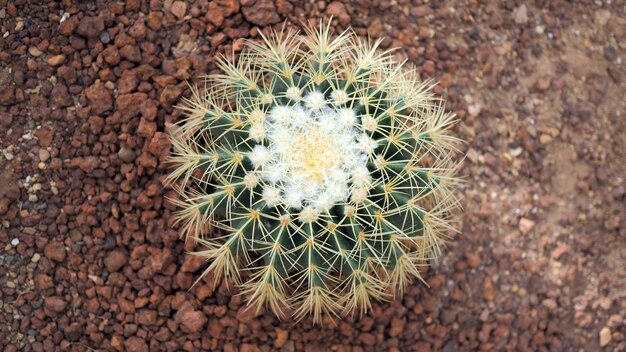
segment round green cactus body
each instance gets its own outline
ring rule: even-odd
[[[176,181],[181,197],[175,202],[181,209],[177,214],[184,236],[191,236],[207,248],[196,254],[206,258],[210,264],[205,272],[236,280],[258,308],[267,306],[281,316],[287,309],[298,319],[312,312],[315,322],[324,314],[348,314],[356,310],[364,313],[370,308],[372,299],[387,299],[413,279],[420,278],[419,266],[438,257],[447,230],[452,230],[449,219],[458,202],[453,193],[457,180],[454,175],[457,140],[447,133],[454,120],[429,92],[429,84],[421,82],[415,68],[393,61],[389,53],[378,50],[379,43],[359,39],[349,30],[331,39],[329,27],[322,26],[303,35],[292,32],[271,33],[260,42],[250,42],[235,64],[223,58],[218,64],[223,74],[208,76],[206,92],[195,91],[182,108],[188,114],[171,138],[174,148],[172,182]],[[249,271],[244,283],[240,271]],[[209,225],[218,230],[208,231]]]

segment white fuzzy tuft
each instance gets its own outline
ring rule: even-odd
[[[359,204],[363,203],[366,200],[367,196],[367,191],[363,188],[357,188],[352,191],[351,199],[354,203]]]
[[[265,138],[266,134],[265,128],[264,128],[263,124],[257,124],[259,123],[251,125],[249,132],[250,138],[251,138],[257,142],[261,141]]]
[[[271,159],[271,154],[269,150],[265,147],[261,145],[256,145],[248,154],[248,158],[252,163],[255,168],[261,167],[267,163]]]
[[[323,93],[311,92],[301,102],[291,106],[276,106],[266,116],[264,143],[268,146],[261,149],[255,147],[248,157],[258,169],[258,174],[266,184],[279,192],[279,197],[269,197],[274,201],[280,200],[285,207],[306,213],[306,209],[313,209],[317,214],[328,212],[334,205],[348,201],[351,188],[360,187],[369,183],[371,178],[367,168],[368,152],[373,152],[376,143],[366,136],[364,148],[363,135],[356,126],[357,119],[353,110],[348,108],[331,108],[324,99]]]
[[[252,189],[257,186],[257,185],[259,181],[258,177],[253,173],[247,173],[244,177],[243,182],[244,180],[244,184],[248,189]]]
[[[315,91],[307,94],[304,100],[306,107],[311,110],[318,110],[322,108],[326,105],[326,102],[323,94],[317,91]]]
[[[352,109],[346,108],[341,108],[338,112],[338,122],[341,126],[346,128],[353,127],[356,121],[356,117],[354,112]]]
[[[358,137],[358,147],[360,151],[369,155],[373,154],[378,145],[377,145],[376,141],[366,134],[363,134]]]
[[[371,115],[367,114],[362,117],[362,125],[364,130],[371,132],[375,131],[378,125],[377,120],[372,117]]]
[[[263,189],[262,196],[262,197],[266,204],[270,207],[274,207],[279,204],[281,203],[282,199],[280,192],[277,188],[271,186],[267,186]]]
[[[288,88],[285,93],[287,98],[293,101],[298,101],[302,98],[301,93],[301,89],[297,87],[293,86],[293,87]]]
[[[303,223],[309,223],[313,222],[318,219],[319,215],[319,211],[311,207],[305,207],[300,213],[297,219]]]
[[[345,104],[348,100],[348,95],[344,90],[338,89],[339,90],[334,90],[331,94],[331,99],[332,97],[334,103],[338,105]]]

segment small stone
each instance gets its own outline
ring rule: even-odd
[[[37,47],[33,46],[29,48],[29,54],[33,56],[34,57],[38,57],[42,55],[42,53]]]
[[[279,348],[278,349],[282,348],[286,341],[287,341],[289,333],[288,331],[280,328],[276,328],[275,331],[276,335],[277,335],[276,339],[274,343],[275,348]]]
[[[612,336],[610,328],[606,327],[603,327],[599,333],[599,342],[601,347],[605,347],[606,346],[611,342],[612,338]]]
[[[525,218],[521,218],[519,222],[519,229],[522,233],[523,234],[528,234],[532,229],[535,225],[535,222],[529,219]]]
[[[131,149],[126,147],[122,147],[118,152],[118,157],[124,162],[129,163],[134,161],[136,157],[136,156],[135,152]]]
[[[401,335],[404,330],[406,322],[406,318],[393,317],[391,321],[391,326],[388,332],[390,337],[396,337],[400,335]]]
[[[342,25],[346,25],[350,23],[350,16],[347,12],[345,5],[341,2],[337,1],[334,1],[327,5],[326,12],[329,16],[332,16],[336,18],[340,21]]]
[[[85,90],[85,95],[91,104],[91,109],[94,114],[99,115],[113,108],[113,98],[111,92],[107,89],[103,83],[97,82]]]
[[[236,315],[236,319],[240,322],[246,324],[244,323],[248,323],[251,321],[261,313],[257,314],[257,309],[253,306],[242,305],[239,309]]]
[[[385,31],[383,21],[379,18],[375,18],[371,23],[368,28],[368,34],[372,37],[376,38],[383,37],[385,33]]]
[[[118,94],[125,94],[132,93],[136,89],[139,82],[138,76],[129,71],[125,71],[119,79],[117,83],[118,89]]]
[[[11,241],[11,245],[15,247],[16,246],[20,243],[19,239],[17,238],[13,238]]]
[[[44,253],[45,257],[53,261],[59,262],[63,262],[66,257],[66,252],[64,244],[60,242],[55,241],[47,244],[44,249]]]
[[[97,38],[102,31],[103,31],[105,27],[103,18],[96,16],[86,16],[81,19],[77,29],[77,33],[82,35],[88,38]]]
[[[528,20],[527,8],[525,4],[523,4],[514,10],[514,19],[515,23],[520,24],[525,24],[529,21]]]
[[[554,311],[558,306],[556,300],[549,298],[544,300],[543,299],[542,305],[549,311]]]
[[[141,118],[140,122],[137,128],[137,134],[144,137],[152,137],[156,133],[157,127],[156,123],[152,121],[150,121],[144,118]]]
[[[126,349],[127,352],[148,352],[149,350],[148,346],[145,340],[141,338],[136,336],[132,336],[124,341],[123,344]]]
[[[96,169],[97,169],[100,163],[98,157],[94,156],[86,156],[88,157],[84,157],[76,159],[77,164],[80,169],[84,172],[88,174],[90,174]]]
[[[224,11],[224,9],[215,2],[210,2],[208,5],[207,14],[206,12],[205,18],[207,21],[217,27],[221,26],[223,24],[225,16]]]
[[[179,98],[182,93],[182,88],[178,86],[174,85],[170,85],[166,87],[165,87],[162,92],[159,99],[162,106],[168,107],[172,105]]]
[[[48,150],[41,148],[38,153],[40,161],[43,162],[47,161],[50,157],[50,153]]]
[[[474,268],[474,269],[479,267],[481,262],[481,258],[479,254],[470,252],[466,252],[465,255],[467,263],[470,268]]]
[[[65,55],[61,54],[57,55],[56,55],[49,58],[48,59],[47,61],[49,65],[54,67],[57,66],[61,65],[65,60]]]
[[[487,277],[484,282],[483,287],[483,296],[485,300],[489,301],[493,301],[495,298],[495,290],[491,278]]]
[[[3,149],[2,152],[3,155],[6,160],[11,161],[14,157],[14,155],[8,151]]]
[[[596,11],[595,15],[595,19],[594,19],[597,24],[601,26],[605,26],[608,22],[611,16],[611,12],[605,9],[597,11]]]
[[[43,274],[37,274],[36,279],[37,287],[41,290],[45,290],[54,287],[54,283],[52,278],[50,276]]]
[[[615,61],[618,57],[617,50],[612,46],[605,46],[603,50],[603,54],[605,58],[606,59],[611,62]]]
[[[197,255],[189,254],[185,254],[184,260],[180,270],[184,273],[192,273],[197,271],[203,267],[206,263],[206,261],[204,258]]]
[[[64,36],[68,36],[71,35],[78,26],[80,21],[78,16],[70,16],[66,13],[69,17],[62,16],[67,19],[64,20],[66,21],[62,21],[59,26],[59,33]]]
[[[183,332],[190,333],[195,333],[201,331],[203,327],[208,320],[205,315],[202,311],[198,311],[193,308],[190,303],[185,303],[180,309],[177,313],[175,319],[182,327]]]
[[[35,263],[39,262],[40,258],[41,260],[41,255],[39,253],[35,253],[32,257],[31,260],[31,262]]]
[[[46,127],[44,127],[36,131],[37,139],[38,137],[40,147],[46,148],[52,144],[52,142],[54,135],[53,131]]]
[[[477,103],[476,104],[472,104],[468,106],[468,113],[471,115],[469,116],[475,117],[479,115],[482,110],[482,105]]]
[[[165,133],[159,132],[155,132],[149,144],[148,149],[153,155],[157,156],[161,160],[165,160],[169,156],[170,146],[171,146],[169,138]]]
[[[175,16],[180,19],[182,19],[185,15],[187,9],[187,5],[185,2],[181,1],[177,1],[173,2],[170,8],[170,12]]]
[[[541,144],[548,144],[552,142],[552,137],[550,135],[546,134],[542,134],[539,139]]]
[[[102,51],[102,56],[105,62],[106,62],[112,65],[116,65],[120,63],[121,57],[118,48],[113,45],[111,45],[106,48],[106,49]]]
[[[142,58],[140,49],[137,46],[129,44],[130,45],[126,45],[119,50],[120,56],[131,62],[140,63]]]
[[[147,326],[153,326],[156,324],[157,320],[157,311],[153,310],[142,309],[136,313],[136,323]]]
[[[108,32],[106,31],[102,31],[99,36],[100,41],[104,44],[106,44],[110,43],[110,36]]]
[[[558,260],[562,254],[564,254],[569,248],[567,244],[560,244],[560,245],[555,248],[555,249],[551,251],[551,257],[554,259]]]
[[[131,118],[135,116],[141,112],[146,101],[148,97],[146,93],[133,93],[129,94],[119,95],[116,100],[117,110],[121,113],[124,118]]]
[[[551,78],[549,77],[542,77],[536,81],[535,86],[536,89],[542,92],[546,91],[550,86],[551,82]]]
[[[261,352],[261,350],[257,345],[253,344],[246,343],[241,345],[240,352]]]
[[[44,308],[48,316],[54,316],[58,313],[60,313],[64,311],[67,305],[67,303],[59,296],[49,296],[51,297],[47,297],[44,301]]]
[[[280,22],[280,18],[274,4],[273,0],[257,0],[253,6],[246,6],[242,7],[242,12],[247,21],[259,26],[263,26]]]
[[[104,260],[104,264],[109,272],[116,272],[120,270],[127,262],[127,257],[122,251],[116,250],[107,254]]]

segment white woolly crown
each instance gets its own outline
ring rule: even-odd
[[[322,93],[315,91],[309,93],[300,101],[293,105],[280,105],[275,107],[260,121],[250,127],[250,137],[266,142],[267,146],[257,145],[249,152],[248,157],[254,167],[254,173],[264,180],[263,199],[270,206],[282,205],[287,209],[298,211],[305,207],[311,208],[318,213],[325,213],[338,203],[346,203],[353,189],[362,187],[371,179],[366,164],[372,153],[375,142],[365,133],[357,127],[355,113],[351,108],[340,107],[334,99],[326,101]]]

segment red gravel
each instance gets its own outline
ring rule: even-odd
[[[566,1],[502,2],[463,0],[428,1],[371,1],[217,0],[182,1],[134,0],[111,2],[0,0],[0,242],[0,350],[7,351],[302,351],[611,350],[626,351],[626,167],[626,126],[624,98],[626,91],[626,10],[621,1]],[[173,206],[164,200],[171,191],[162,186],[170,145],[165,133],[181,115],[172,107],[189,92],[186,81],[216,70],[216,55],[241,50],[244,38],[254,38],[270,24],[314,22],[333,16],[337,31],[351,25],[359,35],[386,38],[382,45],[418,66],[423,76],[441,82],[436,89],[460,119],[456,132],[467,141],[462,231],[449,246],[439,265],[424,273],[431,288],[416,283],[394,302],[376,305],[368,315],[313,327],[310,320],[280,322],[271,313],[251,311],[233,286],[209,276],[192,288],[205,263],[185,253],[194,249],[193,243],[183,243],[170,221]]]

